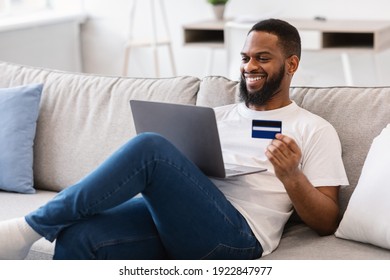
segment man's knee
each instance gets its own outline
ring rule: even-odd
[[[150,132],[146,132],[140,134],[134,139],[139,146],[140,144],[140,148],[142,148],[149,151],[160,151],[164,149],[173,147],[173,145],[165,138],[161,135],[156,133]]]

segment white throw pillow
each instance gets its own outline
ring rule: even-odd
[[[390,123],[374,140],[365,161],[359,181],[352,195],[346,211],[340,224],[335,234],[337,237],[347,239],[368,243],[385,248],[390,249],[390,220],[389,216],[390,210],[390,182],[389,178],[390,166]]]

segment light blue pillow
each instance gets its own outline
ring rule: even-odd
[[[0,89],[0,190],[22,193],[35,193],[33,175],[33,147],[36,129],[36,124],[39,112],[39,107],[43,85],[41,84],[32,84],[30,85]]]

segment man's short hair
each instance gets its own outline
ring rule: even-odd
[[[248,34],[253,31],[260,31],[269,33],[277,36],[279,44],[283,51],[286,58],[295,55],[300,59],[301,55],[301,41],[300,36],[297,29],[293,26],[287,22],[282,20],[276,19],[268,19],[259,22],[254,25],[248,33]]]

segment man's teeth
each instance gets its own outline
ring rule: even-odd
[[[249,77],[246,79],[250,82],[258,81],[262,79],[264,77]]]

